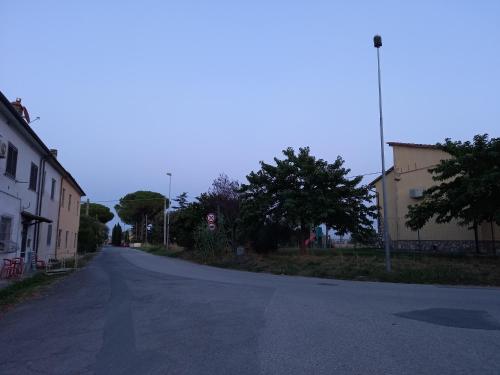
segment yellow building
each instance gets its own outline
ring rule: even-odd
[[[391,247],[403,250],[407,249],[427,251],[443,251],[448,252],[471,251],[475,250],[474,231],[453,221],[449,223],[437,224],[432,218],[420,231],[413,231],[405,225],[409,205],[417,204],[422,198],[424,190],[436,184],[428,170],[430,168],[439,164],[440,160],[446,160],[452,156],[432,145],[390,142],[388,143],[393,149],[394,166],[386,171],[387,207],[387,214]],[[492,249],[492,244],[496,242],[496,247],[500,248],[500,227],[489,223],[482,223],[479,228],[479,234],[480,248],[484,251]],[[380,176],[370,184],[376,188],[377,204],[379,208],[379,231],[383,227],[383,210],[382,181]]]
[[[80,222],[80,200],[85,194],[78,184],[70,174],[65,175],[61,180],[60,199],[59,214],[56,247],[56,258],[60,259],[74,256],[77,250],[79,224]]]

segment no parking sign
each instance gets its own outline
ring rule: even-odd
[[[216,219],[216,215],[213,213],[209,213],[206,218],[207,219],[208,227],[211,231],[214,231],[216,228],[216,223],[215,225]]]

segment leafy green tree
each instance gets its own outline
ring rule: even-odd
[[[175,206],[172,206],[173,209],[177,210],[186,208],[188,205],[188,196],[187,192],[184,192],[182,193],[173,200],[177,203]]]
[[[101,204],[95,203],[86,203],[82,206],[84,210],[85,209],[87,204],[89,205],[89,216],[93,217],[100,221],[101,223],[105,224],[114,218],[114,215],[108,207]]]
[[[150,226],[151,225],[158,227],[159,223],[158,220],[154,221],[155,216],[163,212],[165,201],[167,205],[169,204],[168,199],[160,193],[148,191],[136,191],[136,192],[128,194],[120,199],[119,203],[114,207],[121,220],[125,223],[133,226],[134,230],[138,230],[138,236],[142,241],[147,240],[147,231],[149,230],[146,225]],[[161,225],[163,225],[163,214],[161,214]]]
[[[476,251],[479,252],[478,231],[478,226],[483,222],[495,223],[500,224],[500,138],[489,138],[487,134],[475,136],[472,142],[451,141],[448,137],[443,144],[438,143],[437,147],[451,155],[449,159],[443,160],[435,167],[429,170],[437,184],[426,190],[422,201],[414,205],[410,205],[406,224],[414,230],[420,229],[433,217],[437,223],[446,223],[456,219],[460,225],[472,227],[475,235]]]
[[[115,224],[112,230],[112,244],[115,246],[120,246],[122,241],[122,229],[119,223],[118,223],[116,224]]]
[[[216,213],[218,217],[218,221],[223,219],[224,223],[224,229],[229,242],[233,248],[236,244],[236,231],[239,223],[240,209],[240,185],[238,181],[230,179],[226,174],[220,174],[219,177],[214,180],[211,187],[207,193],[203,193],[197,199],[203,210],[205,215],[211,212]]]
[[[80,216],[80,221],[78,237],[78,252],[82,253],[89,252],[93,252],[97,250],[105,241],[108,238],[109,228],[104,224],[92,217],[84,215]]]
[[[283,226],[298,232],[301,249],[305,252],[305,241],[309,236],[310,230],[323,222],[340,234],[352,233],[359,234],[373,230],[372,220],[375,216],[375,207],[369,203],[373,198],[367,186],[359,186],[362,177],[346,178],[350,170],[343,167],[344,161],[340,156],[331,164],[322,159],[317,159],[310,154],[310,148],[304,147],[297,154],[292,147],[283,151],[285,159],[274,158],[275,166],[261,161],[261,170],[251,173],[247,176],[248,184],[241,185],[242,199],[242,219],[251,236],[264,226],[271,225]]]
[[[205,210],[199,202],[193,202],[185,204],[187,205],[183,208],[179,208],[171,214],[171,239],[180,246],[190,249],[194,248],[195,242],[193,234],[195,230],[200,224],[204,220]]]
[[[239,220],[240,201],[239,196],[239,183],[235,180],[231,180],[226,174],[222,174],[214,180],[211,187],[208,192],[202,194],[193,202],[188,203],[187,198],[187,193],[183,193],[173,200],[177,203],[175,209],[171,216],[171,232],[172,238],[178,245],[192,249],[195,245],[194,231],[201,225],[206,224],[206,215],[209,213],[216,213],[218,222],[217,231],[225,231],[224,237],[228,239],[229,244],[234,247],[236,240],[236,230]]]
[[[128,230],[124,232],[124,243],[128,244],[129,243],[130,243],[129,231]]]

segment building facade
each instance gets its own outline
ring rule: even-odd
[[[475,251],[474,231],[466,227],[459,225],[457,221],[440,224],[431,219],[421,230],[413,231],[405,225],[409,205],[417,204],[422,198],[424,190],[436,184],[428,170],[437,165],[442,160],[450,159],[450,155],[432,145],[389,142],[393,152],[394,166],[386,171],[387,207],[387,215],[391,245],[393,249],[408,250],[454,252]],[[500,227],[491,223],[481,223],[478,232],[480,247],[484,250],[492,250],[493,246],[500,247]],[[381,175],[370,184],[376,188],[377,204],[379,208],[379,232],[382,228],[384,214]]]
[[[61,185],[59,204],[59,216],[57,232],[56,249],[56,257],[59,259],[73,257],[77,250],[79,224],[80,220],[80,204],[81,198],[84,194],[80,187],[75,183],[73,179],[67,177],[63,177]]]
[[[47,260],[56,256],[56,241],[57,229],[60,225],[59,221],[60,211],[60,193],[63,180],[67,179],[71,184],[78,187],[78,199],[84,193],[70,174],[64,169],[55,156],[55,150],[49,150],[29,125],[29,115],[18,99],[15,103],[10,103],[6,97],[0,92],[0,255],[7,259],[18,257],[22,258],[27,265],[33,265],[36,260]]]

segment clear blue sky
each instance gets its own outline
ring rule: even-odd
[[[12,100],[20,96],[33,117],[42,117],[32,125],[49,147],[58,148],[61,161],[79,181],[91,200],[112,200],[139,189],[168,192],[167,170],[173,172],[173,196],[187,190],[191,197],[205,191],[221,171],[241,181],[249,171],[257,169],[259,160],[269,161],[287,146],[310,146],[313,154],[330,161],[340,154],[354,175],[380,171],[376,66],[376,52],[371,41],[374,34],[381,33],[384,44],[381,51],[386,141],[435,143],[447,137],[464,140],[482,132],[500,136],[500,1],[255,1],[4,1],[0,6],[1,19],[0,89]],[[388,168],[393,159],[388,147]]]

